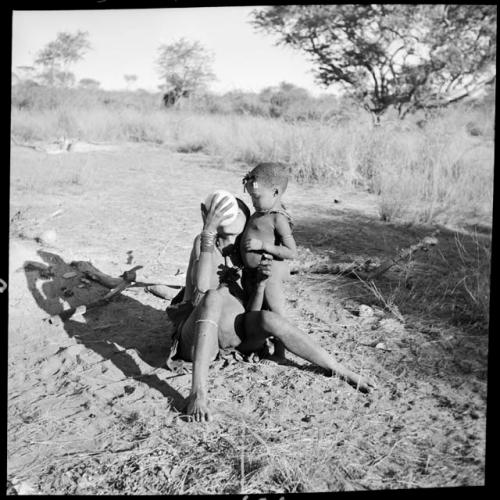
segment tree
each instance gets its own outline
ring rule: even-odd
[[[43,49],[39,51],[35,60],[35,64],[41,66],[42,70],[39,75],[41,80],[50,85],[57,85],[68,86],[74,84],[74,76],[69,70],[69,66],[83,59],[84,53],[91,48],[87,32],[78,31],[74,34],[63,32],[59,32],[55,40],[48,43]]]
[[[198,92],[205,87],[211,81],[216,78],[211,69],[213,57],[198,41],[190,41],[182,38],[170,44],[164,44],[159,47],[159,55],[156,62],[160,77],[165,81],[165,93],[164,100],[166,105],[172,105],[182,96],[186,96]]]
[[[60,86],[65,87],[69,87],[74,85],[76,79],[74,73],[68,71],[64,71],[53,68],[40,72],[37,76],[37,79],[43,83],[43,84]]]
[[[129,91],[131,87],[138,79],[137,75],[133,74],[125,74],[124,77],[127,87],[127,88]]]
[[[94,79],[90,78],[84,78],[79,80],[79,86],[82,88],[91,90],[94,89],[98,89],[100,86],[100,82]]]
[[[496,5],[372,4],[341,4],[337,5],[292,5],[276,6],[254,11],[252,22],[256,29],[278,36],[277,43],[291,46],[308,54],[313,63],[317,80],[326,87],[338,83],[359,101],[373,114],[376,123],[389,106],[394,106],[402,119],[408,112],[446,105],[464,98],[495,79],[496,39]]]
[[[278,117],[283,116],[294,103],[300,103],[310,100],[309,92],[305,89],[288,82],[282,81],[278,87],[268,87],[263,89],[259,94],[262,101],[269,103],[269,111],[272,117]]]
[[[20,81],[23,81],[34,80],[36,71],[34,66],[16,66],[16,72],[20,79]]]

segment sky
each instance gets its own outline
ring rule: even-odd
[[[224,92],[234,90],[260,91],[264,87],[278,85],[282,80],[307,89],[315,96],[327,91],[315,83],[311,69],[312,65],[303,54],[288,47],[275,46],[275,37],[257,32],[249,23],[251,11],[258,7],[237,7],[223,7],[104,10],[13,11],[12,70],[15,74],[17,66],[31,66],[39,50],[56,38],[58,32],[88,31],[92,48],[83,59],[71,68],[77,79],[90,78],[99,81],[104,89],[126,89],[125,74],[135,74],[139,78],[134,86],[156,92],[161,82],[155,66],[159,45],[170,43],[182,37],[192,40],[197,40],[214,55],[213,70],[217,78],[210,88],[215,92]]]

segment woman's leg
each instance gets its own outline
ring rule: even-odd
[[[259,348],[268,336],[273,336],[280,340],[289,351],[300,357],[325,369],[329,370],[343,378],[363,392],[367,392],[374,387],[373,382],[351,371],[336,361],[327,351],[317,344],[286,319],[270,311],[246,312],[245,319],[245,340],[238,348],[244,352],[250,352]]]
[[[207,386],[209,366],[218,354],[219,346],[238,345],[241,341],[236,335],[234,329],[234,319],[238,313],[243,311],[241,304],[224,289],[209,291],[187,320],[182,329],[180,345],[180,354],[184,359],[193,361],[192,385],[186,408],[186,413],[192,415],[196,421],[211,420],[211,416],[207,406],[208,396],[208,390]]]
[[[179,352],[182,358],[192,362],[193,366],[191,391],[186,406],[186,413],[193,416],[196,421],[210,420],[210,414],[208,410],[207,401],[208,394],[207,385],[209,365],[218,354],[218,325],[221,309],[220,302],[215,294],[209,291],[184,324],[181,335]]]

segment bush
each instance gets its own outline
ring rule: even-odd
[[[52,87],[40,85],[34,82],[28,81],[12,86],[12,97],[11,104],[13,109],[21,109],[41,111],[58,109],[64,107],[75,109],[87,109],[105,106],[115,109],[134,109],[144,111],[150,111],[161,107],[161,94],[141,91],[130,92],[124,91],[107,91],[99,89],[71,88]]]

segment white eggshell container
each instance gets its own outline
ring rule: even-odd
[[[222,221],[221,225],[224,226],[228,225],[235,221],[237,217],[239,208],[236,199],[230,192],[223,190],[216,190],[207,197],[204,203],[207,209],[209,209],[213,198],[215,197],[215,204],[221,199],[228,196],[228,200],[224,207],[229,205],[230,209],[224,214],[231,216],[223,221]]]

